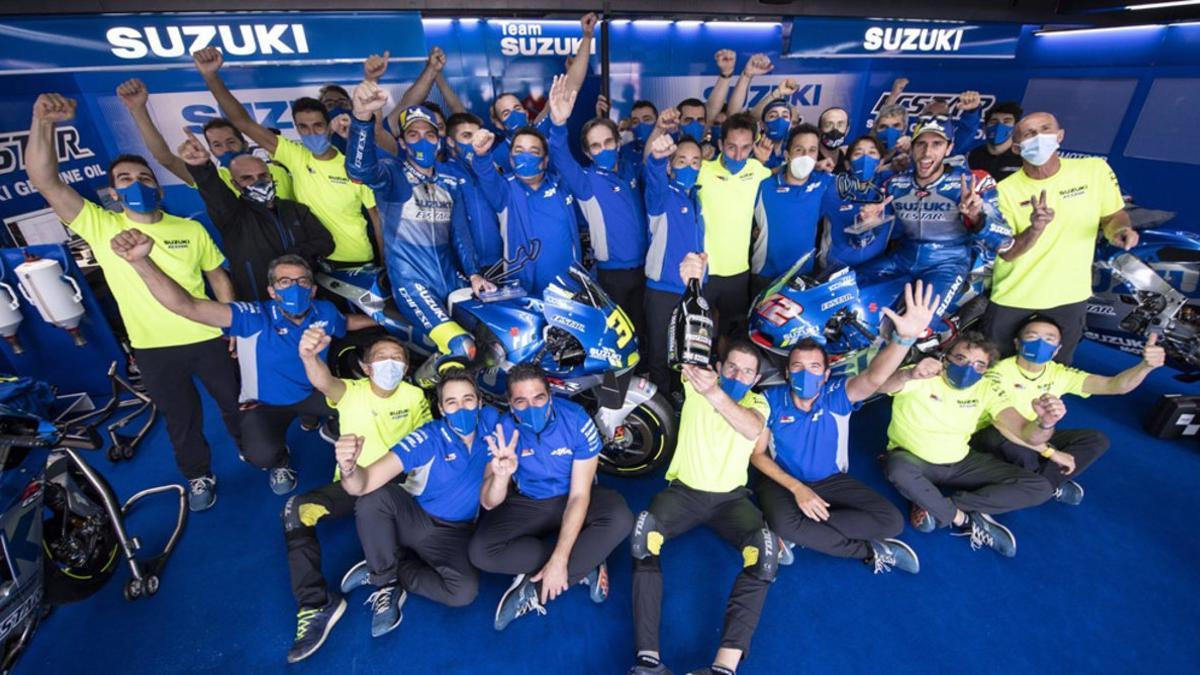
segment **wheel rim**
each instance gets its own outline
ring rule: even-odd
[[[606,464],[619,472],[639,469],[652,461],[662,453],[666,437],[661,433],[655,433],[664,426],[651,411],[642,406],[634,410],[626,417],[625,424],[618,428],[618,434],[616,438],[607,442],[601,452]]]

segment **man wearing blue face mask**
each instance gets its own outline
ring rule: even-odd
[[[895,328],[892,341],[875,355],[866,369],[852,378],[830,376],[828,356],[822,344],[808,337],[791,349],[788,358],[788,384],[767,388],[765,395],[770,406],[769,434],[760,438],[750,461],[760,473],[755,490],[770,528],[786,540],[782,565],[792,564],[791,546],[797,545],[833,556],[863,560],[875,574],[890,571],[894,567],[913,574],[919,572],[919,562],[914,550],[895,538],[904,530],[904,519],[898,510],[882,496],[848,474],[848,440],[850,416],[862,403],[876,393],[903,362],[913,344],[927,327],[937,302],[932,290],[919,282],[905,288],[906,311],[902,316],[885,309]]]
[[[576,583],[586,584],[592,601],[602,603],[608,596],[607,556],[627,537],[634,520],[623,498],[616,491],[594,484],[602,442],[598,431],[584,408],[564,398],[553,397],[543,370],[534,364],[520,364],[507,371],[509,412],[497,427],[495,442],[488,441],[493,458],[484,475],[480,504],[484,510],[469,546],[470,561],[482,571],[516,576],[497,607],[494,628],[503,631],[511,621],[530,613],[547,614],[545,605]]]
[[[1022,165],[1022,159],[1014,149],[1013,132],[1017,121],[1023,117],[1023,111],[1016,101],[1005,101],[996,104],[988,112],[984,129],[986,143],[972,150],[967,157],[968,167],[986,171],[998,182],[1019,170]]]
[[[336,84],[330,83],[322,86],[319,91],[317,99],[326,110],[331,126],[342,116],[349,117],[351,112],[351,101],[349,92],[343,87]],[[330,141],[339,152],[345,153],[347,139],[335,132],[330,135]]]
[[[985,415],[1004,437],[1034,454],[1045,453],[1055,425],[1067,411],[1058,398],[1048,396],[1032,401],[1033,419],[1027,419],[996,381],[983,375],[997,359],[996,347],[981,334],[971,331],[963,332],[945,354],[944,362],[929,358],[893,374],[880,390],[894,397],[885,472],[898,491],[912,503],[911,522],[918,531],[932,532],[939,527],[951,527],[953,535],[968,537],[973,550],[986,546],[1007,557],[1016,556],[1016,542],[1014,534],[992,516],[1040,504],[1050,499],[1053,491],[1045,477],[970,448],[969,442]]]
[[[136,155],[120,155],[108,166],[107,177],[121,211],[116,213],[84,199],[59,176],[54,125],[74,119],[76,102],[55,93],[40,94],[34,105],[32,123],[24,158],[30,182],[64,224],[89,243],[115,300],[146,389],[164,417],[178,467],[190,484],[189,506],[194,510],[208,509],[214,498],[209,445],[201,432],[202,406],[192,377],[198,377],[219,405],[225,426],[236,442],[240,436],[236,375],[219,329],[174,314],[155,300],[130,265],[111,249],[110,240],[122,231],[138,227],[159,246],[153,257],[166,274],[195,298],[205,298],[205,282],[209,282],[217,299],[225,303],[233,299],[233,285],[221,265],[226,261],[203,226],[196,221],[172,216],[161,209],[162,190],[146,159]]]
[[[438,173],[456,178],[463,200],[471,235],[481,269],[487,269],[501,260],[503,253],[503,246],[497,214],[488,203],[480,187],[478,177],[471,166],[475,151],[472,144],[474,134],[484,126],[482,120],[470,112],[454,113],[447,120],[446,151],[444,159],[437,167]]]
[[[786,141],[792,128],[792,110],[789,104],[790,98],[799,88],[795,80],[786,79],[759,102],[751,112],[762,120],[764,134],[771,142],[771,152],[765,164],[768,168],[774,169],[785,165],[788,160],[788,150]]]
[[[1165,364],[1164,348],[1157,344],[1157,335],[1152,333],[1144,347],[1142,361],[1114,376],[1095,375],[1053,361],[1062,344],[1062,328],[1051,318],[1033,313],[1018,327],[1013,341],[1018,353],[994,365],[989,373],[1007,392],[1015,407],[1028,418],[1032,418],[1034,400],[1046,395],[1061,398],[1069,394],[1086,398],[1092,395],[1123,395],[1136,389],[1153,370]],[[1104,453],[1110,445],[1108,439],[1101,431],[1090,429],[1055,430],[1047,445],[1049,452],[1039,456],[1009,441],[992,426],[986,426],[973,437],[971,446],[1046,477],[1054,489],[1054,498],[1061,503],[1077,505],[1083,500],[1084,490],[1075,479]]]

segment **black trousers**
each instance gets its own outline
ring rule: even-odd
[[[397,484],[390,484],[359,498],[354,509],[359,538],[364,550],[372,584],[379,588],[398,584],[407,591],[445,605],[459,607],[469,605],[477,596],[479,575],[468,559],[468,547],[473,531],[473,521],[449,522],[434,518],[425,511],[410,494]]]
[[[348,494],[342,487],[340,482],[335,482],[288,499],[281,514],[284,528],[290,578],[294,597],[301,607],[324,607],[330,599],[326,583],[321,571],[321,550],[315,527],[318,522],[346,517],[354,514],[356,498]]]
[[[763,516],[750,500],[750,491],[744,487],[725,493],[710,493],[691,489],[679,482],[675,481],[654,497],[647,511],[655,520],[654,531],[661,535],[663,542],[679,536],[700,525],[706,525],[743,555],[744,567],[736,577],[726,608],[721,646],[748,652],[750,641],[760,617],[771,582],[754,574],[754,562],[745,559],[745,550],[755,544],[765,527]],[[635,629],[635,647],[637,651],[659,651],[659,630],[661,622],[663,583],[659,553],[651,548],[651,555],[641,559],[634,558],[633,585],[633,610]]]
[[[644,342],[639,344],[643,360],[647,363],[649,379],[665,394],[681,388],[678,374],[669,368],[667,359],[669,348],[668,339],[669,325],[672,313],[682,300],[682,295],[650,288],[646,288],[644,304],[647,328]]]
[[[789,542],[833,556],[860,559],[868,559],[874,554],[869,542],[898,536],[904,529],[904,517],[894,505],[862,482],[846,474],[835,475],[806,485],[829,504],[829,519],[823,522],[810,519],[801,511],[792,493],[775,481],[765,476],[758,476],[756,490],[763,513],[771,529]]]
[[[294,404],[283,406],[260,404],[242,411],[241,427],[242,433],[242,452],[245,460],[260,469],[272,469],[286,465],[288,458],[286,443],[286,434],[293,420],[301,416],[320,417],[335,415],[335,411],[327,405],[324,395],[315,390],[306,398]]]
[[[542,568],[551,556],[567,502],[567,496],[540,500],[529,498],[511,489],[503,504],[482,514],[469,545],[470,562],[481,571],[509,575],[534,573]],[[589,505],[582,528],[568,559],[569,583],[575,584],[606,559],[615,548],[628,536],[633,524],[633,517],[623,497],[613,490],[596,485],[592,489]]]
[[[188,480],[211,474],[211,452],[203,433],[203,417],[201,400],[192,376],[197,377],[217,403],[228,432],[240,447],[241,441],[238,400],[239,390],[235,367],[224,340],[217,338],[195,344],[135,350],[135,357],[147,393],[163,415],[179,469]]]
[[[752,275],[750,282],[750,295],[751,301],[755,298],[775,280],[775,278],[757,275]]]
[[[934,516],[939,526],[947,526],[952,523],[957,510],[981,512],[994,515],[1038,505],[1048,500],[1053,492],[1049,482],[1042,476],[1000,460],[987,453],[972,451],[960,461],[950,464],[932,464],[903,449],[888,451],[885,467],[887,477],[902,495]],[[943,496],[941,486],[955,491],[951,497]]]
[[[646,334],[646,326],[645,315],[643,309],[645,288],[645,275],[643,267],[624,269],[599,269],[597,273],[599,284],[615,303],[623,309],[633,324],[635,334],[639,337]]]
[[[1062,337],[1061,348],[1054,360],[1067,365],[1072,363],[1074,352],[1083,335],[1086,321],[1086,301],[1040,310],[1034,310],[1008,307],[994,303],[990,303],[981,319],[980,330],[997,344],[1003,357],[1013,356],[1016,352],[1014,341],[1018,327],[1026,318],[1033,314],[1051,318],[1062,327]]]
[[[993,427],[988,427],[974,434],[971,443],[973,448],[993,455],[1005,461],[1038,474],[1045,478],[1053,488],[1057,488],[1067,481],[1076,478],[1108,450],[1109,444],[1107,436],[1096,430],[1085,429],[1056,431],[1049,444],[1056,449],[1072,456],[1075,460],[1075,470],[1070,475],[1064,474],[1059,465],[1022,446],[1012,443]]]
[[[716,314],[717,334],[721,336],[744,337],[746,332],[746,318],[750,300],[749,292],[750,272],[745,272],[734,276],[720,276],[710,275],[705,283],[703,294],[712,309]]]

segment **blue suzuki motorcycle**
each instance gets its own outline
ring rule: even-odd
[[[476,341],[476,358],[467,365],[480,371],[480,387],[489,403],[506,406],[506,372],[517,363],[537,363],[548,373],[554,393],[571,398],[587,408],[603,438],[600,467],[605,473],[632,476],[649,473],[669,460],[674,450],[676,423],[672,406],[649,380],[632,372],[639,359],[637,340],[628,317],[581,268],[571,268],[569,275],[546,287],[540,298],[527,296],[512,286],[502,286],[500,292],[480,301],[467,287],[451,293],[448,302],[450,314]],[[415,339],[413,330],[396,308],[379,266],[340,268],[325,267],[317,276],[318,285],[368,316],[406,345],[415,360],[424,359],[413,378],[425,387],[437,381],[438,353],[432,341]],[[362,376],[353,350],[343,350],[334,366],[343,374]]]

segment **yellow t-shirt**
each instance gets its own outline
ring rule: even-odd
[[[291,175],[285,167],[278,163],[270,162],[267,166],[275,184],[277,198],[295,200],[295,196],[293,188]],[[218,174],[221,180],[236,194],[240,196],[241,192],[233,183],[230,170],[223,166],[218,166]]]
[[[1031,248],[1011,263],[998,257],[995,262],[991,301],[1007,307],[1026,309],[1046,309],[1087,300],[1092,294],[1092,264],[1100,219],[1121,210],[1124,205],[1117,179],[1108,164],[1101,158],[1062,158],[1059,171],[1047,179],[1033,180],[1022,169],[998,183],[999,203],[1002,214],[1017,234],[1029,228],[1032,209],[1028,201],[1046,191],[1048,207],[1054,210],[1054,218]]]
[[[674,455],[666,474],[668,480],[678,480],[691,489],[709,492],[728,492],[746,485],[749,461],[757,440],[746,438],[737,432],[703,396],[684,381],[685,403],[681,412],[678,441]],[[766,423],[770,416],[770,407],[765,397],[755,392],[748,392],[738,404],[757,411]]]
[[[731,174],[718,158],[702,162],[697,182],[699,200],[705,224],[705,250],[708,255],[708,274],[720,276],[733,276],[749,271],[751,233],[754,209],[759,185],[762,180],[772,175],[772,171],[752,157],[737,175]]]
[[[125,214],[109,211],[85,199],[83,209],[68,226],[89,244],[116,301],[133,348],[144,349],[193,344],[220,337],[220,329],[192,321],[170,311],[155,299],[142,279],[130,265],[112,251],[111,240],[118,232],[137,227],[156,242],[149,256],[161,270],[195,298],[206,298],[203,273],[220,267],[225,259],[204,227],[198,222],[164,213],[160,221],[149,224],[132,222]]]
[[[1021,369],[1015,356],[1001,361],[990,369],[987,376],[995,380],[1005,391],[1013,407],[1028,420],[1033,420],[1036,416],[1032,408],[1032,401],[1044,394],[1049,393],[1060,398],[1066,395],[1074,395],[1086,398],[1091,395],[1083,391],[1084,383],[1091,374],[1053,361],[1045,364],[1041,373],[1034,375]],[[991,422],[991,416],[985,416],[981,421],[980,428]]]
[[[1005,392],[994,379],[985,377],[968,389],[958,389],[952,386],[941,376],[925,379],[908,381],[901,391],[891,394],[894,398],[891,421],[887,432],[889,449],[903,448],[927,462],[935,464],[951,464],[962,460],[968,454],[970,438],[979,426],[980,419],[985,415],[993,417],[1012,405]]]
[[[337,262],[367,262],[373,259],[373,252],[366,219],[362,212],[362,208],[372,208],[376,204],[373,190],[366,185],[353,183],[346,174],[344,156],[339,152],[330,160],[319,160],[302,144],[280,137],[272,158],[289,170],[296,200],[308,206],[332,235],[336,247],[328,259]]]
[[[365,439],[363,449],[357,461],[358,466],[366,467],[381,458],[406,435],[432,419],[427,400],[423,391],[418,387],[402,382],[392,394],[385,398],[377,396],[373,391],[369,379],[343,379],[346,391],[338,402],[327,401],[338,413],[340,433],[361,435]],[[335,470],[335,481],[340,478],[340,472]]]

